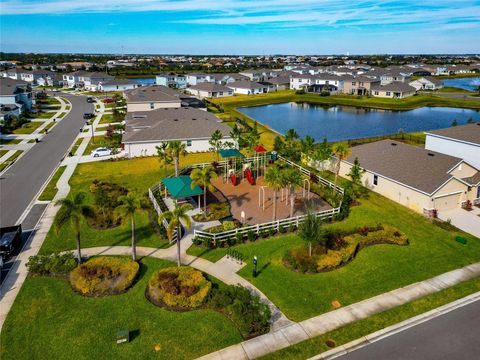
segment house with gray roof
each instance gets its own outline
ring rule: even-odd
[[[478,188],[480,184],[480,173],[478,168],[460,158],[451,156],[392,140],[388,139],[352,147],[350,156],[341,162],[340,175],[347,178],[356,158],[365,172],[362,176],[362,184],[366,187],[419,213],[430,214],[437,212],[459,208],[468,200],[472,202],[478,198]]]
[[[187,89],[187,92],[202,99],[205,98],[213,98],[233,96],[233,90],[225,86],[216,83],[208,82],[205,82],[192,86]]]
[[[32,93],[31,84],[25,81],[20,80],[16,80],[9,78],[0,78],[0,105],[10,106],[15,105],[20,109],[20,113],[26,111],[30,110],[32,106]]]
[[[233,90],[234,94],[240,94],[253,95],[257,94],[266,93],[268,92],[268,86],[266,86],[256,82],[247,80],[240,80],[230,83],[226,84],[226,88],[227,87]]]
[[[147,111],[164,108],[177,108],[181,107],[182,102],[180,93],[168,87],[157,85],[152,85],[150,86],[144,86],[125,91],[124,94],[127,104],[127,112],[142,111]]]
[[[112,79],[107,81],[103,81],[98,84],[98,91],[108,92],[109,91],[124,91],[134,89],[140,87],[141,85],[140,83],[134,80],[128,79]]]
[[[417,91],[422,90],[437,90],[443,87],[443,83],[440,79],[431,77],[421,77],[413,81],[409,82],[409,85],[415,88]]]
[[[231,142],[232,146],[236,146],[234,140],[229,136],[231,128],[214,115],[212,113],[188,107],[178,108],[158,109],[150,111],[136,111],[127,113],[126,119],[125,130],[122,139],[125,150],[129,157],[144,156],[153,156],[157,154],[156,147],[163,143],[178,140],[184,143],[188,152],[204,152],[209,151],[210,147],[209,140],[213,132],[219,130],[223,136],[223,142]]]
[[[406,83],[400,82],[394,82],[384,85],[379,85],[371,87],[371,95],[375,97],[388,98],[399,99],[408,97],[416,94],[416,88]]]

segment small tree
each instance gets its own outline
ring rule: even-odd
[[[306,217],[299,227],[299,234],[302,239],[308,243],[309,249],[309,256],[312,257],[312,243],[319,245],[321,245],[326,253],[325,240],[322,234],[321,227],[322,223],[321,219],[317,217],[314,213],[308,210]]]
[[[278,153],[282,153],[284,149],[284,143],[281,137],[280,136],[276,136],[274,140],[273,149],[274,150],[278,152]]]
[[[94,218],[94,209],[89,205],[85,204],[86,193],[80,192],[75,194],[72,198],[65,198],[56,202],[56,205],[62,205],[54,220],[54,227],[57,234],[64,225],[69,224],[73,229],[76,236],[77,258],[79,265],[82,260],[81,254],[80,233],[81,219]]]
[[[204,219],[207,215],[207,191],[214,191],[215,189],[211,182],[217,175],[213,167],[209,166],[202,169],[198,168],[193,170],[190,176],[192,180],[191,187],[199,186],[203,187],[204,193],[203,192],[204,204]]]
[[[354,163],[350,170],[350,172],[346,175],[349,176],[354,184],[360,186],[362,185],[361,180],[363,175],[366,171],[360,165],[360,161],[359,163],[358,157],[355,157]]]
[[[323,163],[325,161],[329,160],[333,154],[331,145],[328,143],[326,138],[323,139],[323,140],[315,150],[314,150],[312,154],[312,158],[314,161]]]
[[[230,133],[230,137],[235,141],[239,148],[242,148],[243,146],[242,136],[242,132],[239,126],[235,123],[235,124],[231,132]]]
[[[168,151],[170,155],[173,159],[174,160],[175,176],[177,177],[179,174],[179,158],[181,155],[184,156],[186,155],[186,145],[180,141],[176,140],[175,140],[168,143]]]
[[[301,150],[303,154],[307,157],[307,159],[311,158],[312,154],[314,149],[315,141],[313,138],[308,135],[306,135],[304,139],[301,140]]]
[[[185,227],[190,228],[191,226],[191,221],[190,216],[186,213],[191,209],[191,205],[185,204],[178,206],[175,202],[175,206],[173,210],[164,212],[160,215],[158,220],[160,224],[165,218],[168,222],[167,235],[170,241],[172,240],[173,236],[175,230],[177,230],[177,265],[180,266],[181,264],[180,246],[181,236],[181,222],[183,221]]]
[[[338,177],[340,170],[341,162],[348,157],[351,151],[347,144],[343,143],[338,143],[334,145],[333,150],[333,154],[337,157],[336,164],[334,185],[334,188],[336,188]]]
[[[293,217],[294,210],[295,188],[302,186],[302,175],[296,169],[292,168],[287,168],[282,171],[281,175],[283,179],[283,183],[288,189],[289,194],[290,198],[290,217]]]
[[[257,122],[255,122],[253,127],[246,135],[244,139],[247,147],[251,152],[253,152],[255,147],[259,144],[260,139],[260,135],[257,128]]]
[[[223,136],[220,130],[219,131],[218,129],[213,132],[209,141],[210,146],[209,150],[214,152],[216,156],[217,162],[219,159],[219,151],[223,148],[223,144],[222,142]]]
[[[157,154],[159,160],[163,165],[164,174],[163,175],[165,178],[167,175],[167,166],[171,164],[172,164],[173,160],[168,148],[169,144],[165,142],[160,145],[156,146]]]

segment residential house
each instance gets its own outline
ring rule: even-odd
[[[127,112],[142,111],[147,111],[165,108],[180,108],[182,101],[179,93],[166,86],[152,85],[150,86],[144,86],[129,90],[124,92],[127,104]]]
[[[234,81],[236,82],[226,84],[227,87],[233,90],[234,94],[242,94],[253,95],[257,94],[266,93],[268,92],[268,87],[259,83],[251,81],[245,80],[242,80],[238,81]]]
[[[421,90],[437,90],[443,87],[443,82],[439,79],[434,78],[430,77],[422,77],[410,82],[409,85],[413,87],[418,91]]]
[[[392,70],[394,71],[388,71],[384,73],[380,76],[381,84],[382,85],[386,85],[391,83],[396,82],[408,83],[410,79],[410,75],[408,72],[404,71],[398,71]]]
[[[371,89],[371,94],[375,97],[390,98],[399,99],[408,97],[416,94],[416,89],[408,84],[400,82],[394,82],[389,84],[377,86],[373,86]]]
[[[16,106],[20,109],[20,113],[30,110],[32,107],[32,91],[30,83],[20,80],[16,80],[8,78],[0,78],[0,105],[4,105],[8,107]]]
[[[223,142],[231,142],[235,147],[235,141],[229,136],[231,128],[225,124],[211,113],[187,107],[186,108],[166,109],[158,109],[150,111],[135,111],[127,113],[125,129],[122,140],[125,150],[129,157],[144,156],[153,156],[157,154],[156,147],[163,143],[178,140],[185,144],[187,152],[203,152],[208,151],[211,147],[209,143],[212,133],[219,129],[223,136]]]
[[[250,81],[257,82],[261,82],[273,77],[277,77],[279,72],[278,70],[258,69],[254,70],[247,70],[239,72],[239,74],[244,76],[248,78]]]
[[[98,91],[106,92],[113,91],[124,91],[133,89],[137,88],[141,86],[141,84],[136,81],[128,79],[112,79],[112,80],[101,82],[98,85]]]
[[[204,82],[197,85],[192,86],[187,89],[187,92],[200,98],[214,98],[232,96],[234,94],[232,89],[225,86],[214,83],[208,82]]]
[[[13,104],[8,105],[4,104],[0,104],[0,125],[2,125],[3,124],[5,120],[7,120],[12,117],[17,117],[17,119],[20,115],[20,109],[17,105]]]
[[[327,91],[330,93],[335,94],[343,90],[343,81],[342,77],[336,75],[325,73],[314,75],[292,75],[290,78],[290,89],[301,90],[305,90],[306,92],[310,92],[319,93]]]
[[[156,84],[159,85],[173,88],[178,89],[182,89],[186,88],[187,84],[187,80],[186,76],[182,74],[169,73],[167,74],[162,74],[156,75]]]
[[[480,123],[474,123],[472,124],[461,125],[443,129],[430,131],[426,132],[426,140],[425,147],[426,149],[461,158],[467,162],[480,169]]]
[[[288,76],[280,76],[276,77],[273,77],[259,83],[269,87],[269,92],[273,91],[277,91],[289,89],[290,85],[290,77]]]
[[[201,73],[188,73],[190,74],[186,74],[186,81],[188,85],[188,86],[192,86],[205,82],[210,82],[214,81],[213,77],[207,74]]]
[[[61,74],[53,73],[53,75],[45,76],[47,77],[42,77],[36,80],[38,86],[64,86],[64,82],[63,77]]]
[[[362,184],[372,190],[419,213],[431,214],[435,208],[438,212],[458,208],[467,200],[474,201],[478,196],[478,188],[480,180],[480,174],[479,169],[459,158],[454,157],[392,140],[386,139],[353,147],[350,156],[345,160],[341,162],[340,175],[347,178],[355,159],[358,158],[360,165],[365,171],[361,179]]]
[[[341,77],[343,81],[343,86],[342,91],[344,94],[355,95],[370,95],[371,93],[372,87],[380,85],[380,80],[375,78],[371,78],[364,76],[353,77],[353,76],[346,75]]]
[[[64,74],[63,77],[64,86],[71,88],[81,88],[92,91],[97,91],[100,82],[105,82],[110,81],[115,78],[105,73],[97,72],[77,71],[72,73]]]

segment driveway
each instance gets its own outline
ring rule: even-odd
[[[86,96],[75,96],[61,94],[71,102],[72,109],[48,134],[43,137],[41,142],[37,144],[20,158],[1,175],[0,182],[0,226],[9,226],[18,222],[44,184],[60,162],[78,134],[85,121],[82,116],[86,112],[93,112],[93,105],[86,102]]]
[[[473,211],[467,211],[463,209],[444,210],[439,212],[438,217],[442,220],[446,221],[450,219],[452,224],[458,228],[479,238],[480,238],[480,209],[475,206]]]

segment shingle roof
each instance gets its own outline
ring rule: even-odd
[[[165,141],[170,140],[203,139],[208,139],[215,130],[220,130],[224,137],[229,137],[231,128],[223,123],[211,113],[197,109],[185,107],[186,108],[166,109],[160,109],[149,111],[127,113],[126,122],[126,129],[123,138],[123,142]]]
[[[461,159],[416,147],[392,140],[388,139],[361,145],[352,148],[351,155],[345,160],[352,164],[357,156],[361,167],[370,171],[426,193],[431,194],[452,177],[448,172],[463,160]]]
[[[196,85],[190,87],[190,89],[199,90],[199,91],[216,92],[227,92],[232,91],[231,89],[222,85],[214,83],[208,82],[203,82]]]
[[[164,86],[155,85],[151,85],[125,91],[125,95],[127,102],[180,102],[180,94],[169,88]]]
[[[264,88],[265,86],[256,82],[254,82],[246,80],[241,80],[237,81],[227,84],[227,87],[232,88],[238,88],[251,89]]]
[[[9,78],[0,78],[0,95],[11,95],[15,93],[15,89],[19,86],[28,86],[29,84],[28,82],[21,80],[17,80]]]
[[[406,83],[400,82],[392,82],[392,83],[380,86],[376,86],[372,87],[372,90],[381,91],[402,92],[416,92],[416,89]]]
[[[469,124],[456,126],[448,128],[430,131],[427,132],[427,134],[431,134],[458,140],[472,143],[480,145],[480,123]]]

